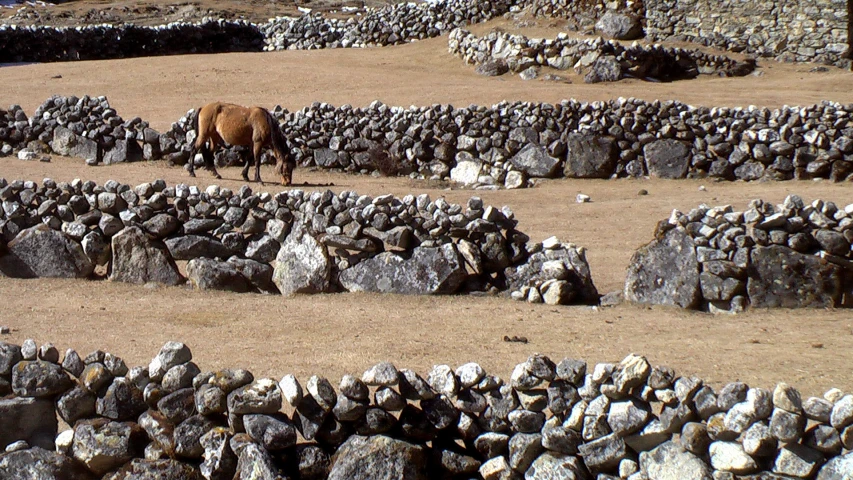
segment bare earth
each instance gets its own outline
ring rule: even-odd
[[[595,362],[617,361],[633,351],[647,356],[653,364],[668,364],[680,373],[696,375],[717,386],[734,379],[768,388],[783,380],[814,396],[833,386],[853,392],[850,369],[853,316],[848,312],[828,310],[779,311],[759,310],[736,316],[715,316],[672,309],[623,306],[601,309],[531,305],[501,298],[456,296],[438,298],[356,294],[340,294],[293,297],[194,291],[184,288],[145,287],[101,281],[17,280],[0,278],[0,324],[13,328],[2,340],[17,342],[30,338],[86,353],[97,348],[121,355],[132,365],[147,363],[167,339],[187,342],[201,368],[246,367],[261,376],[322,374],[335,381],[344,373],[359,373],[379,360],[392,360],[397,367],[426,372],[435,364],[479,361],[488,371],[507,377],[514,365],[536,351],[558,360],[568,356]],[[446,52],[446,37],[407,45],[379,49],[184,56],[0,67],[0,105],[21,104],[29,114],[50,95],[105,95],[124,118],[141,117],[162,131],[189,109],[214,100],[298,109],[315,101],[364,106],[377,99],[391,105],[426,105],[438,102],[460,106],[514,100],[557,102],[565,98],[601,100],[630,95],[648,100],[675,99],[696,105],[725,106],[809,104],[825,100],[853,103],[852,73],[836,69],[820,73],[808,72],[814,65],[788,65],[760,61],[762,75],[735,79],[707,78],[664,85],[628,80],[614,84],[587,85],[571,74],[572,84],[534,80],[527,83],[514,76],[484,78]],[[781,202],[788,193],[853,204],[851,185],[822,182],[735,183],[643,180],[588,181],[554,180],[530,190],[487,192],[442,189],[404,178],[378,178],[296,170],[296,182],[368,193],[425,193],[459,203],[476,194],[492,205],[509,205],[520,220],[520,228],[537,241],[553,235],[586,246],[595,283],[602,293],[620,289],[631,254],[650,239],[656,222],[667,217],[673,208],[688,210],[702,203],[743,208],[752,197]],[[81,160],[54,156],[50,164],[0,158],[0,177],[68,181],[76,177],[103,182],[110,179],[133,184],[164,177],[170,184],[191,182],[184,171],[161,162],[87,168]],[[241,186],[237,168],[221,170],[226,178],[218,184],[234,188]],[[558,31],[546,25],[520,32],[553,37]],[[503,335],[527,336],[529,344],[503,343]],[[496,25],[512,27],[505,19],[474,28],[481,33]],[[592,204],[575,204],[579,192],[592,196]],[[195,182],[202,187],[212,182],[206,171]],[[261,176],[272,180],[273,172],[266,166]]]

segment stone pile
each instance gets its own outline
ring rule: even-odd
[[[73,27],[30,26],[0,25],[0,63],[15,62],[44,62],[90,60],[199,53],[212,53],[254,51],[262,51],[265,39],[256,25],[243,21],[209,20],[201,23],[177,22],[153,27],[128,24],[110,24]]]
[[[41,62],[87,60],[199,53],[212,53],[296,49],[341,48],[393,45],[438,36],[454,28],[488,20],[506,13],[513,4],[510,0],[490,1],[443,0],[423,3],[397,3],[379,8],[367,8],[360,16],[342,20],[309,13],[298,18],[279,17],[257,24],[239,20],[207,20],[198,23],[178,22],[152,27],[126,24],[85,26],[75,28],[42,26],[0,26],[0,62]]]
[[[4,478],[51,478],[266,479],[283,478],[332,479],[523,478],[532,479],[681,479],[790,478],[838,480],[853,476],[853,396],[834,388],[820,397],[803,398],[796,389],[782,382],[770,390],[733,381],[716,391],[697,377],[678,376],[670,367],[652,366],[644,357],[631,354],[621,362],[590,365],[568,357],[557,363],[538,353],[515,367],[507,381],[488,373],[475,362],[459,366],[437,365],[425,376],[383,361],[358,376],[344,375],[336,389],[329,379],[314,374],[304,385],[293,375],[259,379],[243,368],[204,372],[193,360],[188,346],[168,341],[148,366],[129,368],[120,357],[99,350],[83,357],[70,348],[61,360],[57,347],[28,340],[21,346],[0,342],[0,389],[13,395],[0,401],[1,447],[0,472]],[[71,428],[57,435],[57,413]]]
[[[635,43],[630,46],[598,37],[591,39],[574,39],[563,33],[552,39],[539,39],[493,31],[483,37],[479,37],[460,27],[450,32],[448,44],[450,53],[460,57],[468,64],[479,65],[491,62],[505,62],[510,71],[519,73],[532,68],[550,67],[562,70],[574,69],[577,73],[584,73],[586,83],[616,81],[624,77],[649,78],[666,81],[693,78],[701,74],[727,76],[745,76],[755,69],[755,62],[740,62],[724,56],[708,54],[701,51]]]
[[[644,18],[645,10],[643,1],[625,0],[610,1],[598,0],[529,0],[519,5],[522,11],[538,17],[557,18],[565,19],[570,30],[586,33],[593,33],[596,23],[603,17],[608,14],[630,15],[640,19]]]
[[[374,198],[349,191],[340,192],[295,190],[256,194],[246,185],[236,192],[213,185],[204,190],[181,184],[170,188],[161,180],[132,187],[111,180],[103,185],[77,180],[67,183],[0,180],[0,228],[6,248],[0,259],[0,272],[10,277],[89,277],[96,269],[106,267],[111,280],[138,283],[155,282],[172,285],[185,282],[174,261],[188,261],[185,272],[191,284],[200,289],[277,292],[281,294],[362,291],[414,294],[450,294],[455,292],[541,290],[543,299],[553,304],[597,303],[598,298],[582,248],[552,240],[544,244],[532,243],[517,227],[512,210],[487,206],[474,196],[464,206],[423,195],[398,198],[388,194]]]
[[[851,25],[850,6],[846,0],[792,0],[743,2],[736,0],[644,0],[647,37],[656,41],[665,40],[688,41],[784,61],[813,62],[832,64],[845,68],[850,68]]]
[[[561,101],[557,104],[522,102],[502,102],[489,107],[474,105],[464,107],[436,104],[430,106],[394,107],[375,101],[366,107],[338,106],[317,102],[292,113],[278,106],[272,112],[295,148],[291,152],[301,165],[342,171],[446,179],[481,189],[524,187],[541,177],[599,178],[652,176],[662,178],[712,178],[750,181],[828,178],[834,181],[848,180],[853,172],[853,106],[827,102],[809,106],[773,109],[753,107],[721,108],[694,107],[675,101],[650,101],[620,98],[604,102]],[[82,120],[67,121],[82,115],[72,104],[89,103],[82,132],[100,139],[125,139],[133,158],[165,158],[176,164],[186,164],[196,134],[192,127],[193,109],[159,136],[138,118],[110,127],[119,120],[104,98],[53,97],[30,121],[19,120],[27,116],[16,105],[0,117],[0,154],[19,150],[64,120],[67,126],[53,131],[68,154],[86,157],[86,137],[66,130],[68,124],[80,130]],[[242,163],[240,147],[217,154],[220,164]],[[34,136],[33,127],[43,129]]]
[[[748,306],[759,308],[782,307],[786,308],[809,307],[820,308],[853,307],[853,204],[842,207],[832,202],[816,200],[809,204],[796,195],[789,195],[780,206],[754,199],[742,212],[729,205],[716,207],[701,206],[686,213],[674,211],[668,220],[660,222],[653,241],[636,252],[629,267],[624,293],[626,299],[637,303],[666,305],[707,310],[717,313],[741,311]]]

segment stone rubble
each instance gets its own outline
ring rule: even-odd
[[[85,377],[61,369],[58,358],[42,361],[61,370],[63,388],[47,393],[22,391],[0,401],[0,475],[4,478],[66,478],[159,478],[174,479],[325,478],[442,478],[625,479],[797,478],[825,480],[851,478],[853,466],[849,449],[825,439],[848,437],[853,421],[850,396],[834,390],[822,397],[804,399],[793,386],[781,383],[772,391],[733,382],[716,391],[695,377],[679,377],[670,368],[653,366],[644,357],[633,354],[618,363],[589,366],[581,360],[565,359],[557,363],[537,354],[515,368],[508,384],[473,362],[457,367],[437,365],[424,381],[418,374],[384,362],[367,369],[362,376],[345,375],[337,392],[328,379],[312,375],[304,392],[297,379],[287,374],[280,383],[272,379],[256,379],[246,370],[203,371],[194,365],[190,349],[180,342],[168,342],[147,368],[119,369],[109,388],[92,392],[92,402],[103,403],[118,384],[131,390],[112,399],[118,410],[131,413],[121,420],[90,410],[68,421],[70,428],[58,434],[56,420],[50,413],[57,398],[67,397]],[[778,414],[802,415],[803,408],[814,413],[817,404],[832,412],[789,434],[776,427]],[[185,387],[158,401],[172,369],[194,372]],[[0,342],[0,360],[15,372],[29,362],[16,354],[22,347]],[[112,355],[95,351],[86,357],[93,364]],[[739,417],[737,430],[747,432],[739,437],[728,425],[728,417]],[[61,364],[72,364],[79,355],[69,348]],[[32,379],[37,384],[48,384],[48,368]],[[675,411],[683,411],[687,422],[675,421]],[[9,382],[11,373],[3,371],[0,377]],[[57,477],[59,469],[74,476]],[[135,403],[145,390],[144,404]]]

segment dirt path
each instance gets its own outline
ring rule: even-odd
[[[466,297],[426,298],[340,294],[289,298],[190,291],[183,288],[149,288],[103,282],[0,279],[0,324],[14,328],[3,340],[19,342],[29,337],[86,352],[98,347],[124,356],[132,365],[149,361],[164,341],[177,338],[191,345],[202,368],[244,365],[265,376],[295,372],[301,379],[318,372],[336,381],[344,373],[358,373],[381,359],[425,373],[434,363],[481,362],[487,369],[505,377],[532,352],[602,361],[617,361],[630,352],[646,354],[653,363],[668,364],[684,374],[695,374],[715,383],[737,380],[768,387],[785,380],[812,395],[834,386],[853,392],[849,369],[853,319],[847,311],[756,311],[733,317],[624,306],[596,311],[588,308],[535,306],[502,299]],[[761,62],[763,75],[735,79],[711,78],[668,84],[627,81],[605,85],[565,84],[535,80],[527,83],[514,76],[484,78],[446,53],[446,38],[381,49],[186,56],[0,67],[0,105],[19,103],[30,113],[51,94],[106,95],[124,118],[140,116],[162,130],[191,108],[213,99],[297,109],[316,101],[363,106],[378,98],[391,105],[492,104],[505,99],[555,102],[565,98],[600,100],[629,95],[646,99],[673,99],[708,106],[811,104],[825,99],[853,103],[850,72],[808,73],[811,66]],[[369,194],[426,192],[459,203],[476,193],[490,204],[511,206],[520,220],[520,228],[537,241],[552,235],[586,246],[595,282],[602,293],[620,288],[631,253],[651,238],[654,225],[674,208],[687,210],[701,203],[744,206],[753,197],[779,202],[789,193],[853,204],[851,185],[822,182],[744,183],[629,180],[607,181],[551,181],[531,190],[488,192],[438,190],[406,179],[340,175],[297,170],[295,180],[315,185],[334,183],[333,190],[350,189]],[[159,162],[87,168],[81,160],[56,157],[48,164],[0,158],[0,177],[68,181],[76,177],[104,182],[109,178],[132,184],[163,177],[171,184],[189,181],[184,171]],[[237,168],[224,169],[222,185],[239,187]],[[529,345],[502,342],[503,335],[527,336]],[[573,198],[581,192],[592,196],[592,203],[576,204]],[[205,186],[211,179],[202,171],[196,183]],[[267,166],[261,175],[274,178]]]

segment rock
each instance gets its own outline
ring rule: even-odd
[[[624,401],[613,402],[607,414],[607,422],[612,432],[620,437],[624,437],[639,431],[645,426],[650,416],[649,406],[638,400],[634,399]]]
[[[150,379],[154,381],[160,381],[167,372],[174,367],[189,362],[192,358],[192,353],[188,346],[180,342],[170,341],[165,343],[156,356],[149,365],[148,371]]]
[[[17,395],[23,397],[52,397],[62,393],[71,388],[72,383],[66,372],[58,364],[42,361],[21,361],[15,365],[12,371],[12,391]]]
[[[450,178],[452,181],[466,185],[472,185],[478,182],[483,166],[482,162],[474,158],[466,152],[461,152],[457,157],[456,166],[450,170]]]
[[[853,424],[853,395],[846,395],[839,399],[832,408],[830,416],[830,424],[839,431],[852,424]]]
[[[57,434],[58,425],[52,401],[44,399],[11,397],[0,399],[0,445],[4,447],[16,441],[23,440],[32,446],[55,450],[54,440]]]
[[[710,443],[710,438],[708,437],[707,428],[704,423],[688,422],[683,426],[680,438],[681,446],[689,452],[701,457],[707,454]]]
[[[85,253],[81,245],[45,224],[39,225],[23,230],[7,245],[8,254],[0,256],[0,274],[16,278],[58,277],[63,278],[84,278],[90,275],[94,269],[94,265]]]
[[[461,285],[466,275],[464,262],[453,244],[448,243],[438,247],[416,247],[408,260],[391,252],[385,252],[357,264],[341,272],[339,281],[346,290],[353,292],[360,291],[425,295],[454,293]]]
[[[279,418],[267,415],[254,414],[244,416],[243,420],[247,433],[257,442],[269,451],[283,450],[296,444],[297,436],[296,427],[285,418]]]
[[[596,59],[590,69],[584,77],[584,83],[618,82],[622,77],[623,73],[622,66],[616,57],[612,55],[603,55]]]
[[[399,378],[399,373],[392,363],[388,362],[381,362],[368,369],[362,376],[361,381],[370,386],[389,386],[389,387],[397,385]]]
[[[238,462],[235,474],[233,478],[258,480],[278,480],[281,478],[269,453],[257,444],[249,442],[238,451]]]
[[[444,476],[453,477],[475,474],[479,469],[482,463],[469,456],[461,454],[449,449],[442,449],[439,451],[433,449],[433,456],[432,465],[437,465]]]
[[[179,221],[173,216],[165,213],[161,213],[154,216],[142,224],[142,227],[149,233],[158,239],[162,239],[175,232],[179,227]]]
[[[124,377],[118,377],[112,383],[107,390],[103,397],[98,399],[96,407],[96,411],[98,415],[114,420],[122,421],[131,420],[135,420],[140,414],[146,410],[146,404],[144,400],[143,393],[138,387]]]
[[[480,75],[487,76],[501,76],[509,71],[506,61],[499,59],[500,60],[487,61],[479,65],[475,68],[475,72]]]
[[[845,455],[836,457],[829,460],[820,470],[817,476],[817,480],[848,480],[853,477],[853,453],[848,453]],[[2,463],[0,463],[0,471],[2,471]]]
[[[685,177],[689,168],[691,159],[691,153],[689,148],[682,141],[671,139],[661,139],[650,143],[644,146],[643,151],[648,171],[650,176],[667,179],[679,179]]]
[[[525,472],[525,480],[555,480],[559,479],[568,480],[582,480],[587,479],[586,470],[581,460],[577,456],[555,454],[550,452],[546,452],[538,457]]]
[[[0,478],[11,480],[29,480],[34,479],[43,480],[94,480],[96,477],[87,471],[85,467],[71,458],[61,453],[38,447],[28,449],[0,455]]]
[[[145,433],[138,425],[128,422],[123,423],[100,420],[80,422],[74,428],[74,439],[72,445],[72,454],[74,458],[84,464],[89,470],[97,475],[103,475],[127,462],[133,458],[140,456],[147,440]]]
[[[152,444],[157,446],[160,451],[172,458],[175,454],[175,444],[174,433],[175,427],[173,423],[163,414],[154,410],[150,410],[139,416],[138,421],[139,426],[143,429],[151,440]]]
[[[236,270],[249,280],[252,286],[263,292],[277,291],[272,281],[273,267],[268,264],[248,259],[243,259],[236,257],[232,257],[227,260]]]
[[[201,415],[194,415],[189,417],[174,428],[174,435],[175,453],[181,457],[191,459],[201,459],[204,449],[200,442],[201,437],[217,425],[214,421]]]
[[[252,384],[237,389],[230,393],[227,400],[229,413],[234,414],[250,414],[254,413],[263,414],[272,414],[276,413],[281,409],[282,403],[282,395],[277,382],[270,379],[262,379],[256,381]]]
[[[204,480],[198,469],[191,465],[170,459],[145,460],[141,459],[134,459],[114,474],[105,477],[106,480],[145,480],[149,479],[168,480]]]
[[[104,152],[102,161],[106,165],[118,163],[142,161],[143,157],[143,150],[135,139],[120,139],[115,141],[115,146],[111,149],[105,152]]]
[[[349,438],[338,450],[333,458],[328,480],[417,480],[429,478],[426,471],[427,463],[427,456],[425,450],[421,447],[380,435],[371,437],[365,437],[354,435]]]
[[[96,412],[96,396],[81,386],[77,385],[60,396],[56,402],[56,411],[63,420],[69,425],[73,425],[77,420],[94,416]]]
[[[98,143],[91,139],[76,134],[72,131],[62,126],[57,126],[53,131],[53,139],[50,143],[51,149],[58,155],[68,156],[98,161],[100,161]]]
[[[283,244],[276,257],[276,263],[273,274],[273,281],[278,288],[282,295],[288,296],[298,293],[321,293],[329,290],[330,282],[331,264],[325,247],[309,234],[304,232],[292,231]]]
[[[618,157],[616,146],[610,138],[606,137],[577,133],[570,133],[567,138],[567,155],[564,170],[564,176],[571,178],[608,178],[615,172],[615,164]]]
[[[203,415],[222,414],[227,412],[227,395],[223,390],[216,386],[208,384],[203,384],[195,391],[194,398],[196,409],[198,413]]]
[[[506,176],[504,182],[504,187],[507,189],[515,189],[522,188],[526,187],[527,183],[527,175],[523,172],[513,170],[506,173]]]
[[[230,249],[217,239],[201,235],[185,235],[167,239],[165,244],[172,258],[176,260],[190,260],[201,257],[227,259],[232,253]]]
[[[511,480],[515,478],[517,474],[510,467],[505,457],[501,456],[490,458],[490,459],[482,464],[479,470],[480,476],[485,480]]]
[[[537,433],[517,433],[509,439],[509,464],[512,469],[518,472],[524,472],[528,469],[543,450],[541,443],[541,434]]]
[[[751,306],[758,308],[831,308],[837,305],[841,297],[841,268],[818,257],[798,253],[786,247],[772,245],[767,247],[756,247],[752,249],[747,289]]]
[[[595,23],[595,31],[600,35],[606,38],[618,40],[634,40],[643,37],[643,30],[641,22],[636,16],[614,11],[608,11]]]
[[[178,424],[196,413],[195,408],[194,393],[191,388],[185,388],[164,396],[155,403],[157,408],[171,423]]]
[[[308,480],[321,480],[327,478],[330,466],[330,459],[324,450],[315,445],[309,445],[303,444],[296,447],[296,454],[298,458],[298,464],[297,469],[299,474],[297,478]]]
[[[244,293],[251,290],[251,286],[247,278],[236,269],[233,264],[216,260],[205,258],[195,258],[188,262],[186,270],[188,279],[195,288],[202,290],[220,290]]]
[[[174,261],[165,246],[160,242],[149,240],[139,227],[128,227],[112,237],[113,265],[109,280],[140,284],[154,282],[169,285],[178,285],[184,281],[180,274]]]
[[[781,475],[786,475],[801,478],[811,478],[822,464],[824,460],[822,455],[818,452],[805,446],[797,444],[788,444],[780,449],[778,454],[773,464],[772,472]]]
[[[515,169],[523,172],[530,177],[536,177],[553,178],[556,174],[560,164],[560,160],[549,155],[546,149],[534,143],[528,143],[515,155],[510,160]]]
[[[694,308],[699,300],[699,266],[692,238],[683,229],[675,228],[665,233],[663,237],[652,241],[635,252],[629,265],[625,287],[625,300],[637,303],[677,306],[683,308]]]
[[[709,450],[711,465],[717,470],[741,474],[753,473],[759,470],[759,466],[752,457],[747,454],[741,445],[735,442],[726,442],[718,441],[711,444]]]
[[[803,435],[805,427],[807,421],[806,417],[800,414],[791,413],[780,409],[775,409],[771,418],[769,428],[772,435],[782,442],[794,442],[799,439]]]
[[[230,447],[230,433],[224,428],[218,427],[210,430],[201,437],[199,441],[200,445],[204,448],[203,461],[200,466],[200,471],[206,480],[233,480],[237,465],[237,457]]]
[[[686,451],[673,441],[669,441],[662,444],[653,450],[640,453],[639,460],[641,471],[646,472],[649,480],[713,480],[711,468],[698,457]]]
[[[579,446],[578,450],[586,466],[594,473],[612,471],[618,468],[619,462],[628,456],[624,440],[613,433],[583,444]]]

